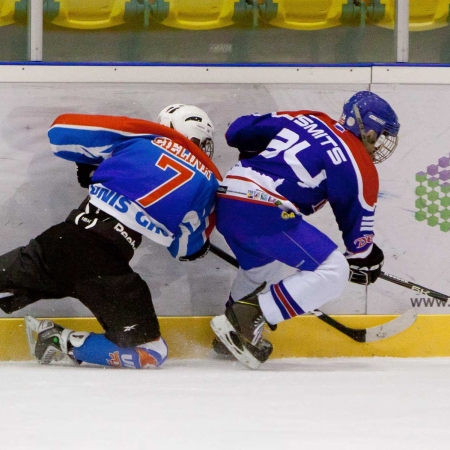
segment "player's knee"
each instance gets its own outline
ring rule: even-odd
[[[338,250],[334,250],[325,261],[321,264],[317,270],[321,272],[333,286],[333,289],[336,293],[337,298],[342,292],[348,281],[349,275],[349,266],[347,261],[344,255]]]
[[[148,342],[155,341],[161,337],[161,334],[158,320],[156,314],[146,316],[146,320],[140,320],[136,318],[135,324],[131,318],[129,322],[133,325],[123,326],[123,322],[120,326],[109,327],[105,334],[106,338],[120,347],[131,348],[143,345]]]

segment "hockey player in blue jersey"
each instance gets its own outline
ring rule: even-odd
[[[225,314],[214,318],[210,324],[220,341],[215,339],[214,348],[223,354],[227,349],[240,361],[255,369],[271,355],[272,345],[260,335],[266,322],[273,330],[278,323],[313,310],[330,301],[339,297],[348,280],[364,285],[375,282],[380,273],[384,258],[382,250],[374,243],[374,218],[379,186],[376,164],[388,158],[396,148],[399,125],[397,115],[386,101],[374,93],[361,90],[345,103],[340,121],[335,121],[324,113],[312,111],[288,111],[240,117],[231,124],[226,134],[227,144],[239,150],[240,160],[226,175],[218,190],[217,227],[236,256],[240,268],[232,287]],[[331,206],[346,248],[344,256],[332,240],[304,219],[322,207],[327,202]],[[298,270],[280,281],[275,279],[284,264]]]
[[[185,261],[191,261],[204,256],[209,249],[209,236],[213,228],[216,191],[220,174],[212,161],[214,127],[206,113],[195,106],[178,104],[167,107],[159,114],[158,123],[124,117],[71,114],[64,114],[56,119],[48,133],[51,146],[55,155],[78,164],[78,179],[81,185],[89,188],[89,195],[82,204],[71,212],[65,221],[48,229],[29,243],[0,257],[0,292],[4,293],[0,305],[4,312],[10,313],[41,299],[71,297],[77,298],[92,312],[104,329],[104,334],[74,331],[62,327],[50,320],[38,320],[30,316],[25,318],[30,347],[38,360],[43,364],[68,356],[72,361],[114,366],[141,368],[160,366],[167,358],[168,348],[161,334],[148,285],[128,264],[144,236],[167,248],[172,257]]]

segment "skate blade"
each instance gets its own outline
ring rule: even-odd
[[[212,329],[220,340],[236,358],[239,361],[251,369],[258,369],[261,363],[261,362],[254,357],[242,343],[242,349],[235,345],[231,336],[231,332],[237,334],[234,328],[224,314],[213,318],[210,324]]]
[[[26,328],[26,332],[28,345],[31,356],[35,357],[35,349],[37,338],[37,333],[40,321],[31,316],[28,315],[24,317]]]

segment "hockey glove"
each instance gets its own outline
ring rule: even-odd
[[[263,150],[240,150],[239,157],[239,161],[253,158],[255,156],[259,155]]]
[[[374,243],[371,252],[366,258],[347,258],[348,264],[349,262],[350,272],[349,281],[362,285],[368,285],[375,282],[379,276],[384,262],[384,256],[382,250]]]
[[[98,166],[82,163],[76,163],[77,169],[77,179],[80,186],[84,188],[88,188],[92,181],[91,179],[94,173]]]
[[[180,261],[193,261],[197,259],[203,258],[209,251],[210,243],[208,239],[203,246],[202,245],[201,249],[191,255],[187,255],[179,258]]]

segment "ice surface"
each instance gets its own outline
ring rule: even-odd
[[[384,358],[342,358],[322,359],[310,358],[270,360],[257,371],[249,370],[237,362],[210,358],[199,360],[169,360],[161,369],[149,370],[112,369],[89,365],[78,367],[41,366],[36,362],[0,362],[0,446],[1,450],[20,449],[101,450],[105,449],[212,450],[404,450],[440,450],[449,448],[450,358],[410,359]]]

